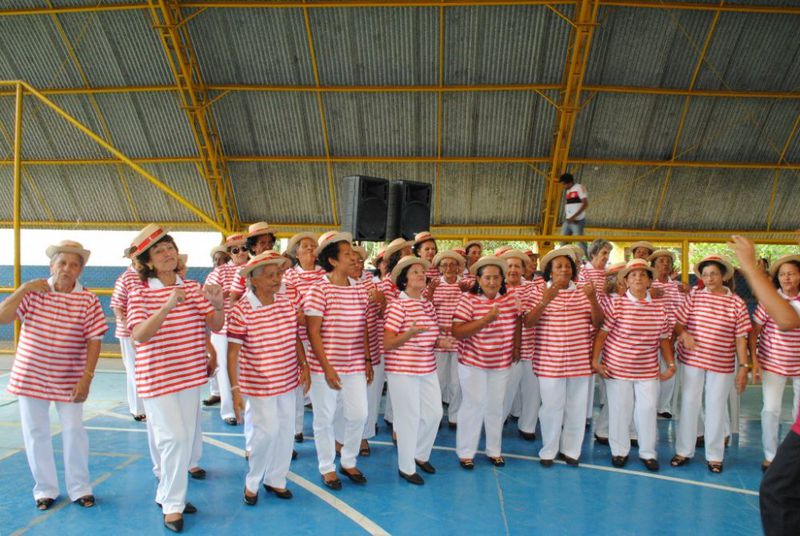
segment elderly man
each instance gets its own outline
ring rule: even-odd
[[[70,499],[84,507],[92,507],[95,502],[91,487],[88,466],[88,437],[82,422],[83,402],[87,399],[99,355],[101,339],[107,328],[99,299],[77,281],[91,253],[75,241],[63,241],[46,249],[50,262],[51,278],[26,282],[0,304],[0,323],[7,324],[18,318],[23,324],[7,391],[18,397],[26,455],[35,481],[33,493],[38,510],[46,510],[52,506],[59,492],[50,428],[49,405],[54,402],[59,415],[62,431],[66,486]]]

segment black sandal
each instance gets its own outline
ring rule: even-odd
[[[490,457],[488,457],[491,463],[496,467],[504,467],[505,465],[505,461],[503,457],[502,456],[494,457],[488,456]]]
[[[463,459],[465,460],[460,459],[459,461],[460,465],[463,469],[469,470],[473,470],[474,468],[474,463],[472,459]]]
[[[83,507],[88,508],[93,507],[96,501],[94,496],[90,494],[73,501]]]
[[[371,453],[370,447],[368,443],[367,442],[367,446],[363,447],[360,448],[359,452],[359,456],[365,457],[369,457]]]
[[[42,511],[47,510],[54,504],[55,500],[51,498],[42,498],[36,500],[36,508]]]
[[[721,462],[707,462],[707,465],[708,469],[711,473],[718,474],[722,473],[723,469],[723,463]]]
[[[690,460],[690,458],[681,456],[680,455],[676,455],[671,459],[670,464],[673,467],[679,467],[688,464]]]

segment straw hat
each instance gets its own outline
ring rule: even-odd
[[[734,274],[734,269],[730,260],[723,256],[717,255],[709,255],[700,260],[694,267],[694,272],[699,278],[701,274],[700,266],[708,262],[715,262],[720,264],[726,269],[722,275],[724,281],[730,280]]]
[[[57,244],[48,246],[46,250],[46,254],[51,261],[60,253],[70,253],[79,255],[82,259],[84,265],[88,262],[91,252],[83,247],[81,244],[75,241],[63,240]]]
[[[210,250],[210,256],[213,260],[215,255],[218,253],[223,253],[228,256],[227,248],[223,245],[219,245],[214,247]]]
[[[381,247],[377,252],[372,262],[372,264],[376,267],[380,262],[383,258],[385,254],[385,247]]]
[[[294,235],[288,240],[287,246],[284,252],[292,256],[296,256],[296,250],[300,243],[304,239],[310,239],[316,243],[317,243],[317,236],[315,233],[307,232],[302,232]]]
[[[393,269],[390,275],[392,282],[396,285],[398,277],[403,270],[404,269],[414,264],[418,264],[422,265],[424,270],[426,270],[430,267],[431,263],[425,259],[411,255],[403,257]]]
[[[647,241],[638,241],[630,245],[630,251],[633,252],[639,247],[643,247],[647,249],[651,252],[651,254],[654,252],[655,248],[652,243],[651,243]]]
[[[633,259],[626,264],[625,267],[618,272],[617,277],[618,281],[623,282],[630,272],[640,269],[647,271],[649,274],[651,279],[655,277],[655,271],[648,263],[646,259],[636,258],[638,259]]]
[[[513,249],[511,246],[507,245],[503,245],[495,249],[494,254],[495,256],[500,257],[505,253]]]
[[[262,221],[251,224],[248,228],[247,238],[251,238],[257,236],[268,234],[275,235],[276,231],[270,227],[268,223],[263,221]]]
[[[245,245],[247,237],[244,233],[235,233],[237,234],[232,234],[226,237],[225,244],[224,244],[226,248],[241,246]]]
[[[427,231],[422,231],[424,232],[417,233],[414,238],[414,245],[422,244],[420,243],[431,240],[435,240],[431,233]]]
[[[354,252],[356,252],[360,257],[362,261],[366,261],[368,257],[368,254],[365,248],[361,246],[353,246],[352,248]]]
[[[647,257],[647,261],[654,262],[656,258],[663,256],[669,257],[672,261],[674,263],[676,259],[674,253],[668,250],[664,249],[658,249],[653,251],[649,257]]]
[[[318,257],[324,248],[333,243],[342,242],[342,241],[350,243],[353,239],[350,233],[335,231],[329,231],[324,233],[319,237],[318,244],[315,250],[315,253]]]
[[[800,263],[800,255],[791,254],[787,255],[784,255],[775,260],[771,265],[769,269],[769,273],[771,277],[775,277],[779,270],[780,266],[788,262],[794,261]]]
[[[432,262],[433,266],[438,268],[442,261],[446,258],[448,258],[456,261],[459,265],[462,270],[465,266],[466,262],[463,256],[455,251],[450,250],[440,252],[434,257]]]
[[[473,263],[469,270],[471,275],[476,276],[479,269],[487,265],[496,266],[501,269],[501,274],[505,277],[507,270],[507,264],[505,260],[497,257],[493,255],[489,255],[482,257],[477,261]]]
[[[156,243],[160,239],[167,235],[167,231],[159,225],[155,224],[149,224],[131,241],[130,254],[131,258],[136,258]]]
[[[480,247],[482,249],[483,247],[482,242],[477,240],[471,240],[469,241],[468,241],[464,244],[463,249],[465,250],[465,254],[467,253],[466,252],[471,246],[476,245]]]
[[[414,245],[414,241],[408,241],[401,237],[395,239],[388,244],[385,249],[384,255],[387,259],[392,257],[396,253],[407,247],[411,247]]]
[[[453,251],[465,258],[467,254],[466,253],[466,249],[461,247],[455,247],[450,251]]]
[[[626,267],[627,263],[623,262],[619,262],[609,265],[606,269],[605,273],[606,277],[608,277],[620,273],[618,272]]]
[[[545,271],[549,265],[555,258],[563,256],[568,257],[574,261],[576,261],[574,254],[574,249],[569,246],[564,246],[553,250],[546,254],[540,261],[540,267],[542,271]]]
[[[584,257],[584,253],[581,247],[577,245],[573,244],[569,244],[562,246],[563,249],[572,250],[572,258],[577,262]]]
[[[258,255],[252,259],[239,270],[239,275],[242,277],[247,277],[252,271],[261,266],[265,266],[271,264],[282,266],[290,262],[288,259],[279,253],[270,250]]]
[[[511,248],[508,249],[508,250],[502,253],[499,257],[507,261],[509,259],[514,258],[518,259],[522,262],[523,268],[531,260],[523,251]],[[497,255],[497,252],[494,254]]]

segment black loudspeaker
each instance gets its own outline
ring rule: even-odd
[[[363,176],[350,176],[343,179],[342,189],[343,195],[340,203],[341,221],[341,230],[352,234],[355,241],[386,241],[386,229],[389,194],[389,182],[385,179]]]
[[[402,236],[407,240],[413,239],[415,234],[429,229],[430,225],[431,195],[432,189],[431,184],[399,180],[391,182],[388,201],[387,232],[389,241]]]

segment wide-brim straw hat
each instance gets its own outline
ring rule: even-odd
[[[519,259],[522,263],[524,268],[531,259],[523,251],[515,249],[509,249],[498,256],[506,261],[509,259],[514,258]]]
[[[573,260],[577,263],[584,257],[584,253],[583,249],[579,246],[574,244],[568,244],[561,247],[572,251],[572,256]]]
[[[730,280],[734,274],[734,269],[730,260],[723,256],[719,255],[709,255],[700,260],[694,267],[694,271],[697,277],[701,277],[701,271],[700,266],[709,262],[715,262],[722,265],[725,269],[725,271],[722,275],[724,281]]]
[[[770,265],[769,269],[769,273],[771,277],[775,277],[779,270],[781,265],[792,261],[800,263],[800,255],[792,254],[787,254],[789,255],[784,255],[778,258]]]
[[[318,236],[314,233],[310,232],[302,232],[294,235],[288,240],[287,246],[284,252],[292,256],[296,256],[296,250],[302,240],[306,239],[310,239],[317,245]]]
[[[620,270],[624,269],[628,263],[625,262],[620,262],[609,265],[606,269],[605,272],[606,277],[612,276],[618,274]]]
[[[485,266],[496,266],[500,269],[504,278],[508,268],[506,261],[493,255],[488,255],[480,258],[479,260],[472,264],[469,270],[471,275],[476,276],[479,269],[483,268]]]
[[[481,241],[475,240],[471,240],[464,243],[463,248],[466,252],[471,246],[476,245],[483,249],[483,245]]]
[[[647,257],[647,260],[651,262],[655,261],[655,259],[659,257],[664,256],[670,257],[673,263],[677,260],[674,253],[668,250],[664,249],[657,249],[651,253],[651,255]]]
[[[60,253],[70,253],[78,255],[81,257],[84,265],[88,262],[91,252],[83,247],[81,244],[75,241],[67,240],[63,240],[55,245],[48,246],[46,250],[46,254],[51,261]]]
[[[237,234],[232,234],[226,237],[224,245],[227,248],[241,246],[245,245],[247,237],[244,233],[235,233]]]
[[[274,236],[276,232],[267,222],[262,221],[251,224],[248,228],[247,237],[250,238],[257,236],[263,235],[270,234]]]
[[[166,229],[157,224],[149,224],[131,241],[130,253],[131,259],[139,256],[146,251],[161,239],[168,234]]]
[[[414,245],[422,244],[423,242],[432,240],[435,241],[435,239],[431,233],[427,231],[422,231],[424,232],[417,233],[414,238]]]
[[[385,254],[385,247],[381,247],[377,252],[372,262],[372,263],[377,269],[377,266],[383,258]]]
[[[424,259],[413,255],[409,255],[402,258],[393,269],[390,275],[392,282],[396,285],[400,273],[406,268],[415,264],[421,264],[426,272],[432,263]]]
[[[279,253],[270,250],[258,255],[254,257],[239,270],[239,275],[242,277],[247,277],[252,271],[261,266],[265,266],[271,264],[282,266],[290,262],[288,259]]]
[[[362,261],[366,261],[368,258],[368,254],[365,248],[361,246],[352,246],[353,251],[358,254]]]
[[[624,281],[628,274],[633,271],[639,269],[647,271],[652,279],[655,277],[655,270],[651,267],[646,259],[638,258],[630,261],[625,265],[626,266],[617,273],[617,278],[620,282]]]
[[[318,244],[315,250],[315,253],[318,257],[324,248],[333,243],[344,242],[352,243],[353,238],[350,233],[335,231],[329,231],[324,233],[319,237]]]
[[[505,253],[513,249],[510,245],[504,245],[499,247],[494,250],[494,255],[498,257],[500,257]]]
[[[466,262],[463,256],[457,252],[452,250],[448,250],[437,253],[432,262],[433,266],[438,267],[445,258],[448,258],[456,261],[459,265],[462,270],[465,266]]]
[[[414,241],[408,241],[401,237],[402,238],[397,238],[390,242],[386,247],[384,253],[384,257],[388,259],[392,257],[396,253],[407,247],[411,247],[414,245]]]
[[[454,252],[455,252],[465,258],[467,254],[466,251],[466,249],[462,247],[455,247],[450,250]]]
[[[540,261],[540,270],[545,271],[549,265],[555,258],[563,256],[571,258],[573,261],[577,262],[577,259],[575,257],[573,248],[569,246],[564,246],[553,250],[547,253]]]
[[[649,250],[652,254],[655,250],[653,244],[648,241],[637,241],[630,245],[629,249],[633,253],[638,247],[643,247]]]
[[[228,254],[227,248],[223,245],[219,245],[214,247],[210,250],[210,256],[213,260],[214,256],[218,253],[224,253],[225,255],[229,255]]]

